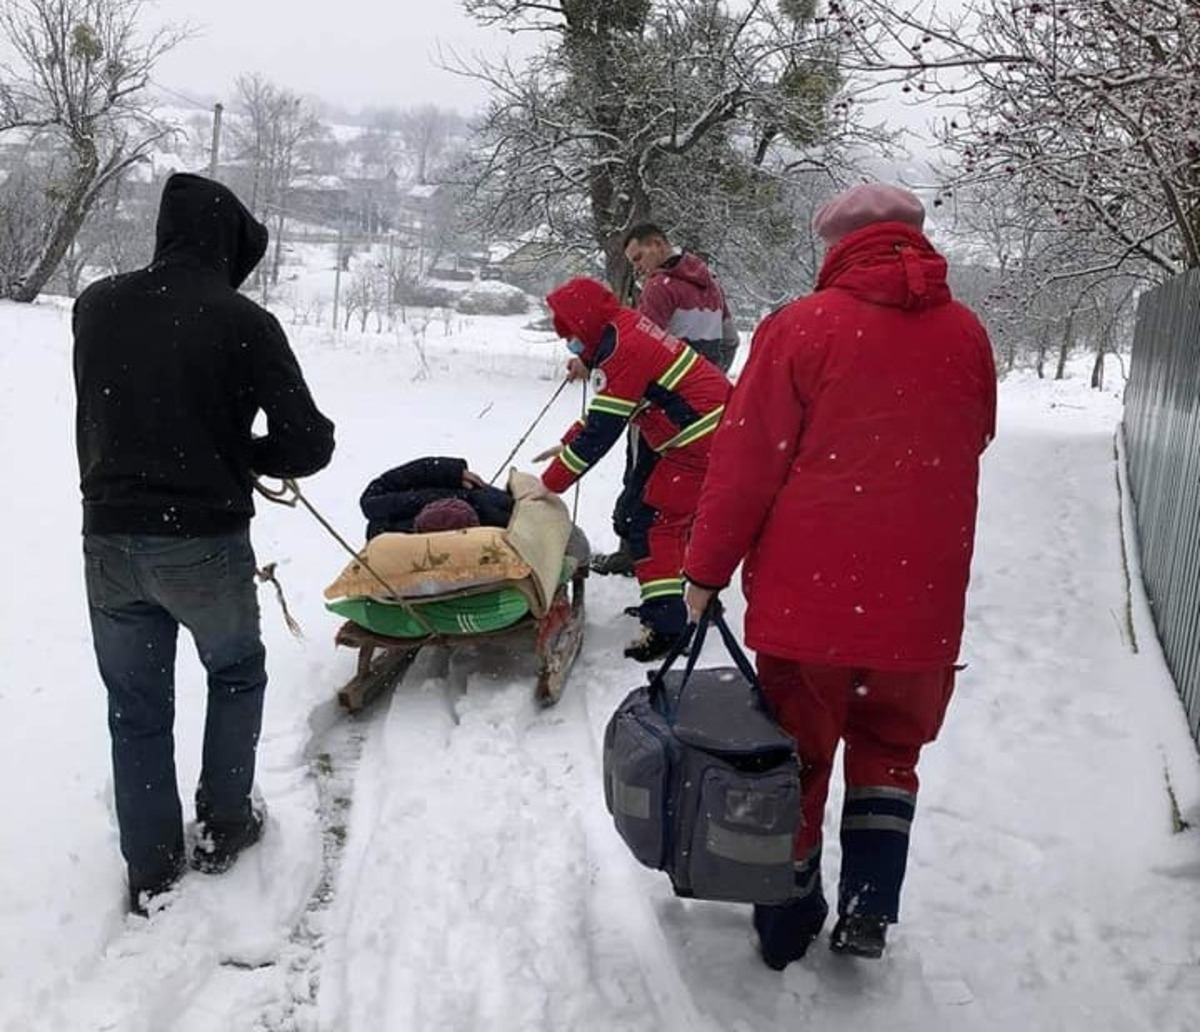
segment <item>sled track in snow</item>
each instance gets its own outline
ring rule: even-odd
[[[308,719],[312,731],[303,753],[316,786],[322,852],[318,879],[286,944],[275,964],[284,978],[283,999],[252,1026],[263,1032],[303,1032],[315,1026],[326,935],[325,918],[334,899],[348,832],[348,823],[353,801],[354,785],[365,744],[373,727],[386,708],[390,695],[386,694],[358,714],[347,714],[334,698],[315,708]]]
[[[631,863],[611,827],[600,796],[582,802],[589,848],[603,863],[598,878],[631,903],[624,911],[630,939],[649,988],[653,989],[652,999],[661,1022],[659,1028],[689,1032],[710,1032],[715,1026],[699,1009],[672,953],[652,902],[634,881]],[[568,722],[574,724],[573,737],[586,739],[578,755],[585,757],[595,785],[603,785],[602,736],[607,717],[598,722],[590,707],[583,671],[577,671],[578,683],[572,697]]]
[[[604,907],[636,962],[644,982],[643,1005],[655,1012],[653,1028],[707,1032],[715,1026],[702,1014],[680,970],[650,896],[637,881],[637,872],[611,828],[598,790],[603,780],[600,737],[604,724],[595,718],[588,701],[589,666],[581,661],[558,707],[508,713],[520,730],[518,747],[508,761],[544,769],[549,777],[556,764],[551,753],[569,752],[579,762],[578,785],[585,797],[577,800],[586,847],[594,869],[594,892],[610,902],[620,900],[619,907]],[[278,973],[279,997],[249,1026],[259,1032],[304,1032],[316,1026],[324,966],[336,957],[327,950],[328,921],[342,871],[351,812],[356,803],[356,783],[365,747],[393,704],[403,706],[407,700],[387,693],[358,715],[346,714],[333,699],[315,709],[309,719],[311,734],[304,752],[316,789],[322,848],[319,876],[288,941],[272,965]],[[424,681],[442,681],[442,690],[434,693],[455,717],[444,749],[468,748],[469,738],[459,742],[455,700],[492,691],[489,687],[468,685],[473,678],[449,676],[444,660],[426,669]],[[528,695],[513,695],[521,707],[529,706]],[[547,739],[546,723],[558,723]],[[540,742],[530,741],[531,731]]]

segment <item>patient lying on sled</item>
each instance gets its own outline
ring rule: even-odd
[[[370,483],[359,502],[368,521],[366,546],[325,591],[328,609],[376,633],[400,637],[491,632],[530,616],[542,618],[579,560],[565,558],[572,531],[571,517],[561,499],[539,493],[537,476],[510,471],[508,491],[486,486],[460,458],[432,457],[416,460],[388,471]],[[586,537],[582,539],[582,555],[587,555]],[[420,606],[420,619],[411,609]]]
[[[446,457],[424,457],[391,469],[374,479],[361,496],[360,507],[368,522],[366,536],[369,540],[382,533],[423,533],[460,529],[476,526],[507,527],[512,516],[514,500],[508,491],[485,484],[480,477],[470,471],[465,459]]]

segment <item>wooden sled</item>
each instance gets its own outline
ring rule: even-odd
[[[425,645],[435,642],[448,645],[470,641],[529,638],[531,631],[539,664],[535,698],[541,706],[552,706],[560,698],[566,679],[582,645],[584,624],[584,584],[588,571],[586,565],[580,565],[568,581],[560,585],[550,606],[541,620],[529,616],[502,630],[476,634],[448,635],[416,639],[391,637],[375,633],[351,622],[344,623],[335,634],[335,645],[359,649],[356,675],[336,693],[339,701],[350,713],[359,711],[400,682]]]

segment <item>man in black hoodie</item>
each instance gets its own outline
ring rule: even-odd
[[[237,290],[266,252],[268,232],[226,187],[195,175],[171,176],[162,194],[154,259],[146,269],[96,282],[76,301],[74,315],[77,448],[81,475],[86,583],[95,650],[107,693],[117,816],[133,911],[143,913],[147,899],[169,889],[187,866],[174,759],[174,666],[178,627],[187,627],[209,676],[201,774],[194,802],[201,833],[190,862],[199,870],[218,874],[261,835],[264,814],[250,801],[266,677],[249,532],[254,476],[301,478],[327,466],[334,448],[333,424],[317,410],[279,322]],[[250,428],[260,410],[266,416],[267,434],[256,438]]]

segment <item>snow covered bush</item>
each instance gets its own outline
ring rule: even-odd
[[[517,288],[493,282],[479,285],[463,294],[457,301],[456,308],[460,313],[472,315],[513,315],[526,313],[529,309],[529,298],[524,292]]]
[[[427,308],[453,307],[457,296],[453,290],[423,282],[416,282],[405,279],[396,279],[393,288],[393,300],[397,305]]]

